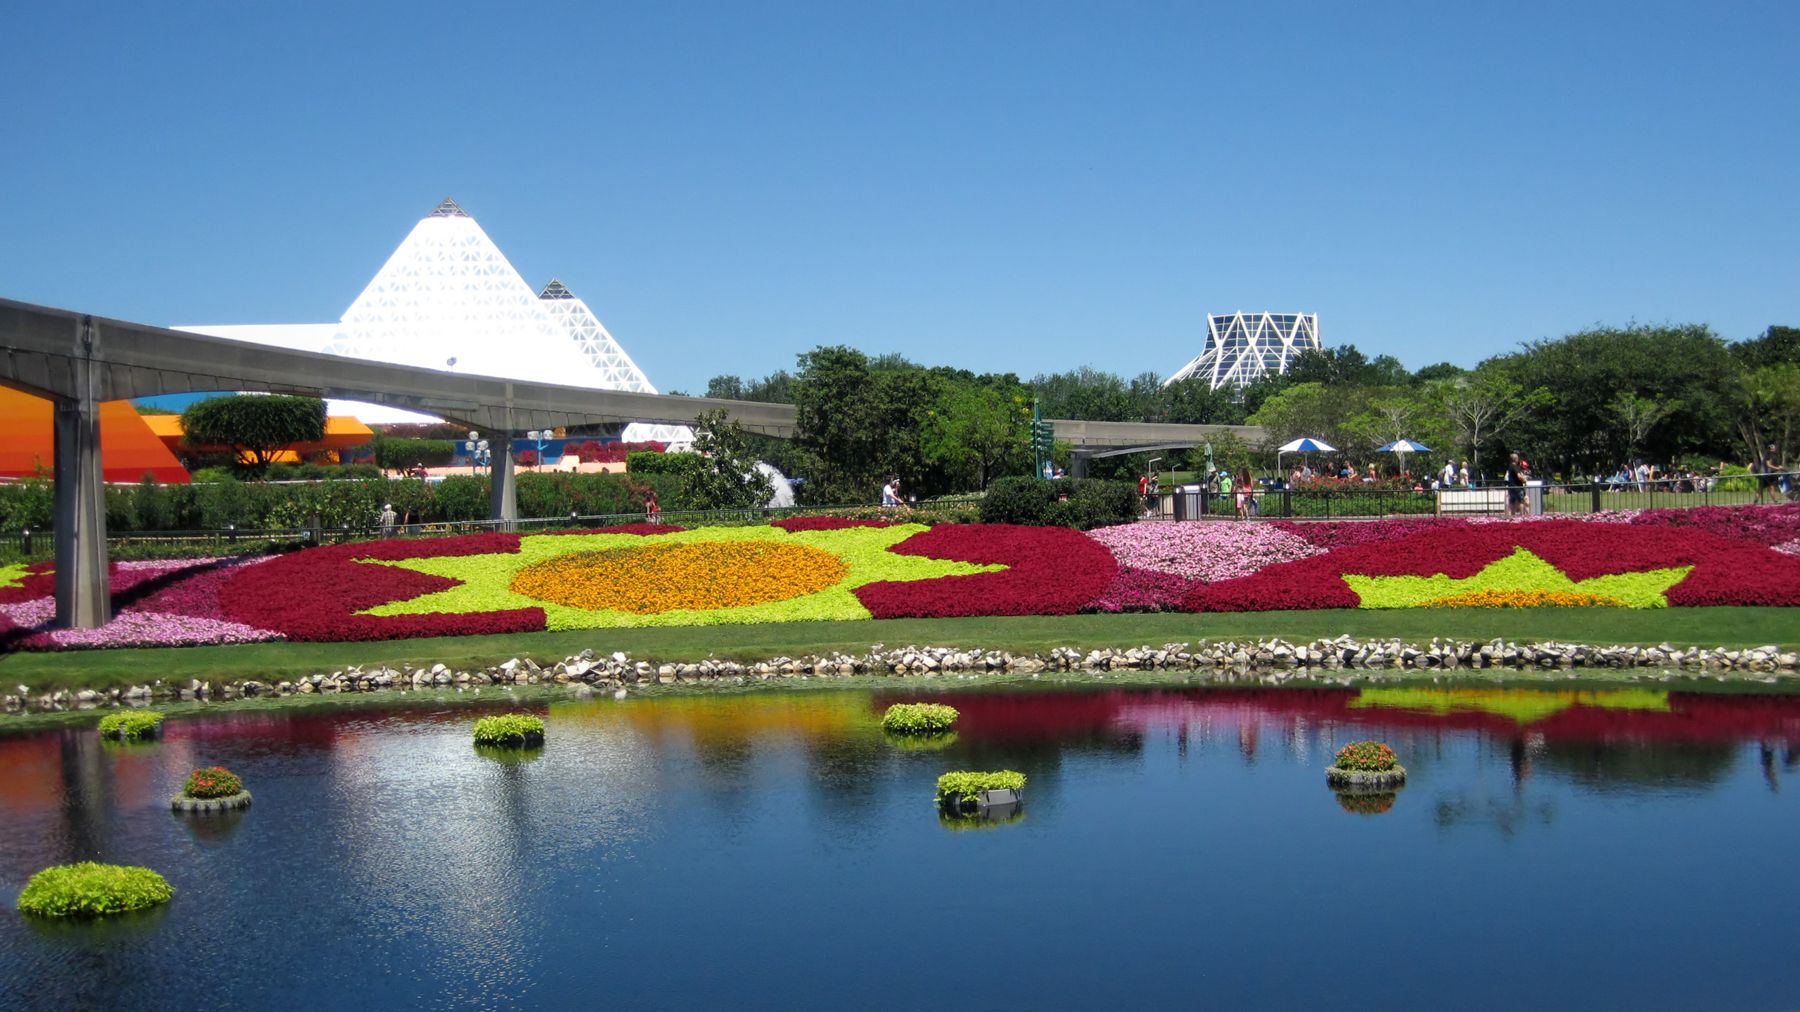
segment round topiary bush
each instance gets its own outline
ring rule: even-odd
[[[896,734],[936,734],[950,731],[960,713],[949,705],[933,703],[898,703],[890,706],[882,716],[882,725],[885,731]]]
[[[1371,788],[1390,788],[1406,782],[1407,770],[1398,763],[1394,750],[1384,743],[1372,741],[1348,743],[1338,751],[1332,764],[1327,770],[1327,782],[1336,787]]]
[[[244,787],[240,778],[221,765],[193,770],[186,781],[182,791],[170,800],[173,810],[203,812],[234,810],[248,807],[253,797]]]
[[[545,736],[545,725],[541,718],[534,715],[515,713],[480,718],[473,726],[474,741],[478,745],[519,748],[541,746]]]
[[[955,811],[961,811],[976,807],[988,791],[1011,791],[1016,795],[1021,794],[1026,782],[1025,774],[1015,771],[1006,770],[986,772],[958,771],[945,773],[938,777],[936,799],[939,805]]]
[[[169,901],[174,891],[163,876],[147,868],[82,862],[45,868],[30,879],[18,899],[18,908],[22,913],[46,917],[79,917],[100,916],[147,908]]]
[[[103,737],[124,741],[137,741],[155,738],[159,734],[164,717],[163,713],[147,710],[116,712],[102,717],[98,725],[99,734]]]

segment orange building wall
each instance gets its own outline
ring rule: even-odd
[[[110,401],[100,405],[100,431],[103,477],[107,482],[140,482],[146,474],[163,483],[189,483],[189,475],[168,448],[151,432],[129,401]],[[40,472],[48,474],[53,466],[53,405],[49,400],[0,386],[0,477],[27,477]]]

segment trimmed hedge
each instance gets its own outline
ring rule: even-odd
[[[148,868],[81,862],[44,869],[30,879],[18,899],[18,909],[22,913],[46,917],[75,917],[108,915],[151,907],[168,901],[175,893],[164,877]]]
[[[887,732],[899,734],[932,734],[950,731],[960,714],[953,706],[933,703],[899,703],[889,706],[882,718],[882,726]]]

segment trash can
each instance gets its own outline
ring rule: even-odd
[[[1529,515],[1536,516],[1544,515],[1544,501],[1545,483],[1541,480],[1528,480],[1525,487],[1526,503]]]

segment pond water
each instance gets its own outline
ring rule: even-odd
[[[0,736],[0,1007],[310,1007],[571,1005],[877,1007],[960,1005],[1086,1007],[1123,1000],[1189,1006],[1776,1007],[1800,1000],[1790,934],[1800,895],[1791,867],[1800,798],[1800,696],[1425,688],[1268,690],[1014,687],[951,695],[963,713],[956,741],[938,750],[897,748],[876,723],[886,704],[922,695],[842,689],[533,703],[548,722],[548,745],[532,758],[492,759],[469,744],[470,706],[220,712],[170,721],[159,744],[104,747],[89,729]],[[81,858],[148,865],[168,876],[178,893],[165,909],[94,924],[45,924],[13,911],[18,889],[40,867]],[[1029,775],[1023,815],[1009,822],[944,825],[930,799],[940,771],[1004,768]],[[1393,799],[1338,799],[1321,772],[1339,744],[1374,737],[1394,744],[1412,777]],[[219,762],[242,774],[257,800],[239,816],[174,816],[166,802],[192,767]]]

